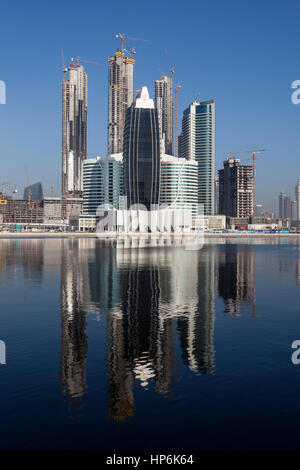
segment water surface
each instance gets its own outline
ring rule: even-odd
[[[300,367],[291,363],[291,342],[300,338],[300,246],[297,239],[253,239],[213,239],[199,251],[188,251],[182,246],[149,246],[142,248],[126,248],[109,241],[93,239],[0,239],[0,339],[6,342],[8,364],[0,366],[0,449],[101,449],[150,448],[181,449],[300,448],[298,433],[300,421]]]

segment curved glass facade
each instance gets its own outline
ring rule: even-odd
[[[161,161],[161,176],[160,201],[160,205],[166,206],[171,209],[186,209],[192,211],[193,218],[195,218],[197,213],[198,193],[198,164],[196,161],[188,160],[184,158],[178,158],[167,155],[163,155]]]
[[[153,108],[142,108],[131,106],[127,111],[126,115],[124,139],[124,185],[125,193],[129,207],[135,204],[143,204],[149,210],[153,204],[159,205],[160,173],[160,144],[158,114],[157,109]]]
[[[122,159],[122,154],[116,154],[106,157],[99,157],[95,159],[85,159],[83,166],[83,214],[95,214],[99,205],[111,203],[117,210],[119,207],[119,198],[123,193],[123,182]]]

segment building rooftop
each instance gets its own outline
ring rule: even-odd
[[[149,94],[147,87],[143,86],[139,94],[136,99],[135,104],[135,108],[141,108],[150,109],[154,109],[154,103],[152,99],[150,99]]]
[[[194,160],[189,160],[185,158],[181,157],[177,157],[172,155],[164,154],[162,154],[161,157],[161,162],[164,163],[184,164],[191,165],[198,165],[198,162]]]

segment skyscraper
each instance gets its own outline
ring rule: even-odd
[[[127,110],[124,137],[124,150],[123,154],[124,170],[124,185],[125,193],[129,206],[136,204],[143,204],[149,211],[152,205],[159,205],[160,175],[160,137],[158,115],[157,109],[154,106],[153,100],[149,98],[148,89],[143,87],[134,104]]]
[[[198,161],[198,204],[204,204],[204,215],[214,215],[214,175],[215,153],[215,102],[211,100],[204,102],[193,102],[184,112],[182,122],[182,133],[179,140],[180,144],[180,156]]]
[[[43,183],[39,182],[24,188],[24,192],[23,199],[26,200],[37,201],[41,201],[44,197],[44,192]]]
[[[166,154],[173,154],[173,107],[172,82],[170,77],[166,76],[162,76],[160,79],[155,81],[155,106],[158,110],[159,122],[160,122],[161,136],[163,143],[163,149]]]
[[[291,203],[291,217],[292,221],[297,221],[297,202],[296,200],[292,200]]]
[[[63,79],[62,94],[63,94],[62,123],[62,195],[81,195],[83,189],[82,176],[82,163],[87,157],[87,74],[81,65],[73,63],[69,65],[69,80]]]
[[[118,49],[113,56],[108,58],[109,66],[109,98],[108,149],[108,154],[113,154],[123,152],[123,139],[125,120],[125,116],[127,108],[130,107],[133,101],[133,95],[134,91],[133,87],[134,75],[134,66],[135,60],[131,57],[125,56],[125,52]]]
[[[297,221],[300,221],[300,178],[297,182],[295,189],[295,195],[297,206]]]
[[[279,196],[279,217],[281,218],[285,218],[284,203],[286,196],[287,195],[283,192],[281,192]]]
[[[240,160],[233,157],[224,161],[224,168],[219,171],[219,214],[223,214],[230,217],[237,217],[246,218],[253,215],[253,203],[254,199],[253,194],[253,167],[250,165],[240,165]]]
[[[279,217],[283,219],[292,219],[292,202],[290,197],[288,196],[283,192],[281,192],[279,196]]]

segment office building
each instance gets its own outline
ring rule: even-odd
[[[295,196],[297,207],[297,216],[296,220],[299,221],[300,221],[300,178],[297,182],[295,189]]]
[[[297,202],[296,200],[292,200],[291,203],[291,217],[292,221],[297,221]]]
[[[160,79],[155,81],[155,107],[157,108],[160,125],[162,143],[162,147],[163,151],[167,154],[173,154],[173,100],[172,81],[170,77],[166,76],[162,76]]]
[[[192,210],[194,219],[197,214],[198,188],[198,163],[195,161],[164,154],[161,158],[160,189],[160,199],[159,197],[160,206],[170,209],[188,209]]]
[[[198,162],[198,203],[203,204],[205,215],[214,215],[214,194],[215,184],[214,177],[215,155],[215,102],[211,100],[203,102],[194,102],[183,112],[182,127],[182,132],[179,141],[179,155],[188,159],[194,160]]]
[[[81,196],[83,191],[82,172],[82,163],[87,157],[87,74],[79,63],[73,63],[69,65],[69,79],[65,81],[65,75],[66,71],[64,70],[63,75],[62,96],[63,94],[62,111],[62,195]]]
[[[288,196],[283,192],[281,192],[279,196],[279,217],[282,219],[292,219],[292,202],[290,197]]]
[[[215,176],[215,201],[214,214],[218,214],[219,212],[219,175],[218,172]]]
[[[40,182],[29,186],[24,189],[24,193],[23,198],[25,200],[38,201],[42,200],[44,196],[44,193],[43,184]]]
[[[124,151],[123,155],[124,173],[124,188],[129,206],[136,204],[143,204],[149,211],[152,205],[159,205],[160,175],[160,137],[158,116],[158,112],[154,105],[153,100],[149,98],[148,88],[143,87],[133,105],[127,110],[124,137]]]
[[[109,100],[108,133],[108,153],[111,154],[121,153],[123,150],[123,140],[126,109],[130,107],[133,101],[134,87],[134,58],[125,56],[125,52],[118,49],[113,56],[108,58],[109,66]]]
[[[263,214],[263,208],[262,204],[255,204],[255,216],[259,217],[260,216]]]
[[[285,218],[284,215],[284,207],[286,195],[284,192],[281,192],[279,196],[279,218]]]
[[[85,159],[83,166],[83,214],[96,215],[97,209],[100,205],[109,204],[118,210],[119,206],[119,198],[123,193],[123,173],[122,154],[117,154],[101,157],[97,157],[93,159]]]
[[[253,167],[250,165],[240,165],[240,160],[233,157],[224,161],[224,168],[219,171],[219,214],[223,214],[229,217],[248,218],[254,214],[253,179]]]

